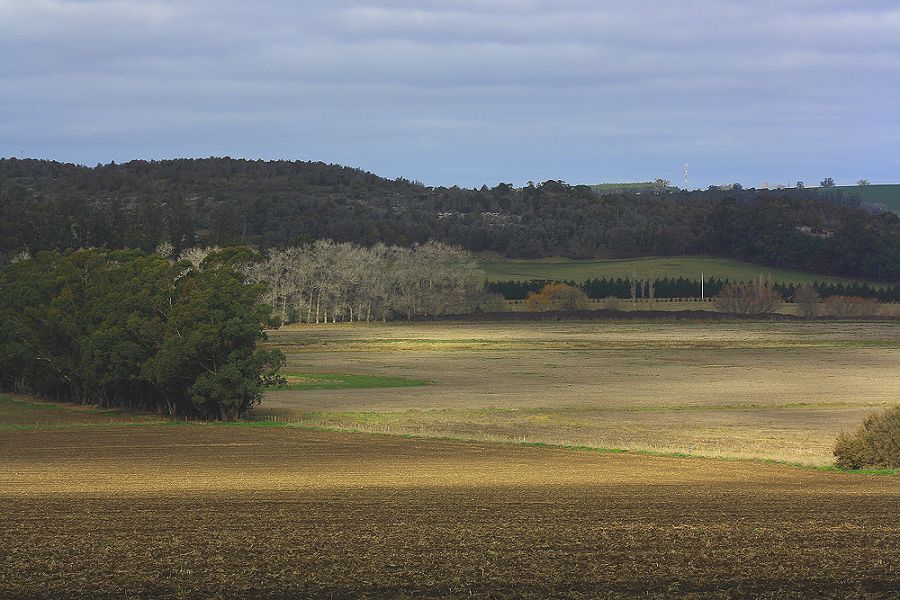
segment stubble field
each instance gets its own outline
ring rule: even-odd
[[[831,464],[834,440],[842,429],[854,429],[867,414],[900,401],[900,328],[894,323],[671,323],[560,322],[556,323],[449,323],[287,327],[272,334],[270,342],[287,352],[289,370],[400,376],[435,382],[424,387],[315,391],[279,391],[268,394],[256,417],[334,428],[481,440],[530,442],[789,461],[813,465]]]

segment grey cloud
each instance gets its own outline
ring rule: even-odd
[[[697,184],[738,180],[748,184],[832,176],[841,181],[896,179],[900,124],[895,114],[900,94],[900,8],[893,2],[848,3],[828,0],[636,2],[541,1],[447,2],[430,1],[334,2],[90,1],[0,1],[0,55],[11,58],[0,63],[0,154],[26,154],[87,162],[201,153],[331,160],[433,183],[475,185],[546,178],[580,181],[662,176],[677,181],[684,160],[697,164]]]

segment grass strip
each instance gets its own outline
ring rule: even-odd
[[[384,388],[397,387],[412,387],[430,385],[435,382],[430,381],[391,376],[362,375],[335,373],[289,373],[283,373],[287,380],[287,385],[273,388],[277,390],[317,390],[350,389]]]

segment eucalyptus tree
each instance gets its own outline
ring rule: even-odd
[[[281,353],[256,348],[270,322],[270,307],[260,302],[264,285],[248,285],[234,267],[255,257],[245,250],[231,249],[207,255],[197,266],[138,251],[91,249],[62,254],[42,252],[35,257],[0,269],[0,388],[38,394],[55,400],[127,407],[209,418],[236,418],[259,400],[263,385],[274,378],[283,360]]]

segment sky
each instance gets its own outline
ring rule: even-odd
[[[291,1],[261,0],[0,0],[0,156],[43,158],[91,165],[132,160],[214,156],[322,161],[358,167],[390,178],[403,177],[430,185],[474,186],[563,180],[571,184],[663,180],[684,187],[684,163],[689,165],[688,188],[737,182],[747,187],[803,182],[811,186],[830,176],[839,184],[900,182],[900,3],[895,0],[479,0]]]

